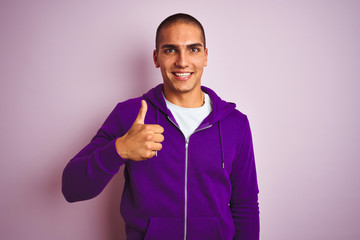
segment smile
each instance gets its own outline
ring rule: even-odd
[[[193,72],[173,72],[172,74],[174,75],[177,80],[181,81],[185,81],[191,78],[191,74],[192,76]]]
[[[190,73],[172,73],[175,75],[179,77],[187,77],[191,75],[193,73],[188,72]]]

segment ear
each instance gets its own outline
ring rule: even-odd
[[[205,55],[204,66],[207,66],[208,52],[208,48],[206,48],[205,51]]]
[[[153,52],[153,60],[155,64],[156,68],[159,68],[160,66],[157,59],[158,55],[156,48]]]

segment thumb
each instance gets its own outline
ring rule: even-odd
[[[142,100],[141,103],[141,107],[139,111],[138,115],[135,121],[134,122],[134,123],[139,124],[144,124],[144,122],[147,110],[147,104],[145,100]]]

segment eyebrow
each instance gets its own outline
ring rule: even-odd
[[[178,45],[170,44],[165,44],[161,46],[161,49],[168,48],[178,48]],[[187,48],[198,47],[202,47],[204,46],[200,43],[194,43],[192,44],[186,45]]]

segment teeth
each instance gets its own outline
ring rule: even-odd
[[[191,73],[175,73],[175,75],[181,77],[185,77],[190,76]]]

